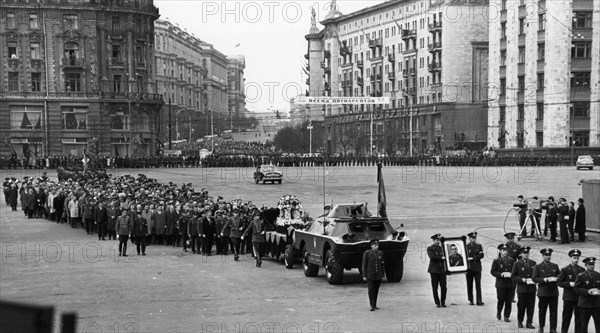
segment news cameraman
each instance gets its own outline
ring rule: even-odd
[[[521,232],[521,237],[525,237],[527,235],[526,231],[526,227],[524,227],[526,219],[527,209],[528,202],[524,199],[523,195],[520,195],[516,198],[518,198],[518,202],[516,204],[512,205],[517,208],[518,215],[519,219],[519,223]]]

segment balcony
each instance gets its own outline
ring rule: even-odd
[[[402,32],[402,39],[408,39],[412,38],[416,39],[417,35],[417,34],[416,30],[403,29]]]
[[[430,32],[434,32],[442,29],[442,22],[440,21],[434,21],[434,22],[428,25],[429,31]]]
[[[408,69],[403,69],[405,70],[402,70],[403,77],[405,77],[405,78],[409,76],[409,72]]]
[[[436,41],[438,42],[434,42],[428,45],[428,48],[429,52],[433,52],[440,51],[442,47],[442,42],[440,41]]]
[[[364,85],[363,78],[361,77],[357,77],[357,84],[358,86],[362,86]]]
[[[351,60],[346,62],[345,62],[340,66],[343,68],[351,67],[353,64]]]
[[[393,62],[391,63],[395,62],[395,55],[394,53],[390,53],[389,55],[388,53],[388,58],[389,62]]]
[[[348,55],[352,53],[352,47],[343,45],[340,48],[340,55],[343,56]]]
[[[416,73],[416,68],[412,67],[408,69],[409,75],[414,76]]]
[[[374,39],[370,39],[369,42],[369,48],[380,47],[382,47],[382,40],[381,38],[378,38]]]
[[[441,62],[433,62],[428,66],[429,72],[433,72],[441,70],[442,64],[441,66]]]
[[[395,73],[393,71],[389,71],[391,72],[388,72],[388,80],[393,81],[395,81]]]
[[[380,81],[382,79],[382,75],[380,74],[376,74],[376,76],[375,76],[377,81]]]
[[[402,51],[403,55],[407,55],[411,53],[415,53],[419,50],[415,47],[414,47],[410,49],[406,49]]]
[[[71,58],[63,57],[62,61],[62,65],[65,67],[76,68],[83,68],[85,63],[84,58]]]
[[[416,95],[416,88],[412,87],[406,87],[402,89],[403,92],[408,95]]]
[[[370,78],[371,83],[374,83],[376,80],[376,76],[375,75],[371,75]]]
[[[310,85],[310,80],[308,77],[305,82],[307,84],[305,85]]]
[[[358,60],[357,63],[357,67],[362,69],[363,67],[364,69],[364,64],[363,60]]]
[[[500,50],[506,50],[507,46],[507,41],[506,37],[502,37],[500,40]]]
[[[330,71],[330,67],[327,63],[326,61],[321,61],[320,66],[323,70],[324,68],[325,73],[331,72]]]
[[[323,52],[324,56],[326,59],[330,59],[331,55],[331,52],[328,50],[324,50]]]

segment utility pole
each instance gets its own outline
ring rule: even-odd
[[[172,130],[171,105],[171,98],[169,97],[168,101],[169,105],[168,124],[168,146],[170,151],[172,149],[172,145],[171,140],[172,142]]]
[[[413,114],[412,103],[410,104],[409,113],[409,144],[410,154],[409,156],[413,157]]]
[[[313,127],[311,122],[309,122],[309,126],[308,124],[307,128],[309,131],[309,155],[312,156],[312,133]]]

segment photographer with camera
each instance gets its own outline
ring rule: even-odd
[[[521,232],[521,237],[525,237],[527,235],[526,231],[526,227],[524,227],[526,219],[527,210],[528,202],[524,199],[523,195],[520,195],[517,197],[518,201],[517,203],[512,205],[517,209],[519,219],[519,223]]]

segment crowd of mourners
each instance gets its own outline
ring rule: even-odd
[[[264,250],[260,248],[253,252],[253,243],[270,222],[264,221],[262,213],[266,208],[259,209],[251,201],[243,202],[239,199],[228,201],[221,197],[213,198],[206,190],[196,191],[190,183],[179,186],[171,182],[164,184],[140,174],[136,177],[128,175],[112,178],[101,172],[88,172],[85,178],[75,181],[71,179],[60,181],[50,180],[44,171],[42,178],[25,177],[21,180],[14,178],[5,178],[3,185],[5,202],[14,212],[20,208],[28,219],[42,218],[60,224],[65,223],[74,228],[80,228],[90,235],[96,235],[99,240],[119,240],[119,256],[127,256],[127,244],[129,240],[135,244],[137,255],[145,255],[147,245],[158,245],[180,247],[185,251],[209,256],[214,253],[222,255],[233,254],[236,261],[244,253],[260,253],[257,257],[257,267]],[[247,234],[252,237],[243,238]]]
[[[202,158],[197,154],[183,154],[179,156],[161,156],[157,155],[135,156],[120,156],[88,155],[89,164],[93,169],[123,168],[127,169],[150,168],[217,167],[253,167],[266,161],[280,167],[343,166],[347,167],[364,166],[373,166],[381,163],[385,166],[571,166],[573,162],[570,156],[549,155],[535,156],[496,156],[492,157],[476,152],[459,155],[371,156],[365,155],[306,156],[278,153],[272,151],[259,154],[229,151],[215,151],[215,153]],[[14,154],[7,156],[0,156],[0,169],[42,169],[71,168],[77,165],[82,169],[82,156],[70,155],[55,155],[44,157],[18,157]],[[595,165],[600,165],[600,155],[592,156]]]

